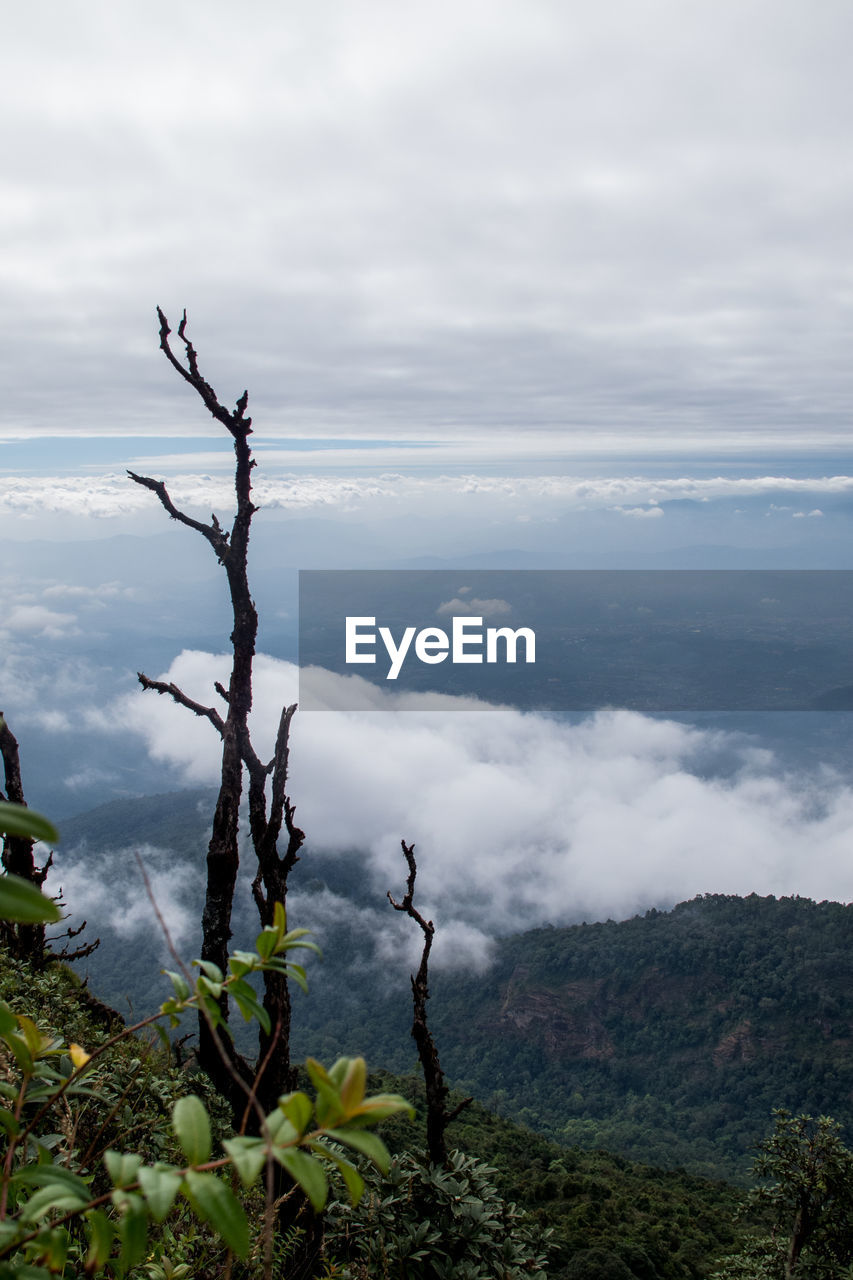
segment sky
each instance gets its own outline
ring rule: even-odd
[[[203,372],[229,406],[248,387],[257,459],[253,583],[262,615],[261,649],[287,686],[294,649],[295,570],[312,567],[853,567],[853,472],[849,446],[853,367],[853,157],[850,152],[852,8],[841,0],[696,0],[605,0],[593,6],[546,0],[438,0],[427,8],[381,0],[296,5],[212,0],[128,7],[97,0],[37,3],[8,14],[0,58],[0,105],[7,127],[0,170],[0,537],[0,702],[21,738],[36,795],[57,817],[105,799],[211,776],[207,751],[158,698],[144,715],[132,700],[136,670],[205,672],[228,641],[228,609],[214,559],[125,476],[128,468],[168,479],[173,497],[195,516],[229,515],[230,443],[158,352],[157,304],[176,326],[185,307]],[[392,835],[428,840],[428,822],[406,832],[426,769],[433,816],[446,802],[448,760],[461,751],[449,814],[471,838],[491,812],[491,787],[520,789],[528,859],[556,904],[576,900],[605,915],[714,889],[852,896],[841,856],[853,755],[847,730],[759,731],[726,741],[726,770],[708,773],[721,729],[673,726],[669,755],[658,750],[659,724],[616,714],[585,729],[524,721],[537,771],[518,758],[507,777],[494,756],[520,750],[513,716],[485,730],[408,725],[386,716],[374,749],[405,762],[364,808],[361,836],[380,860]],[[300,777],[319,829],[332,839],[316,787],[331,771],[351,817],[353,789],[367,788],[348,720],[304,729],[312,746]],[[484,930],[484,881],[475,881],[463,929]],[[585,749],[597,764],[570,802],[563,798]],[[390,791],[407,801],[381,833],[377,817]],[[494,927],[509,927],[503,888],[492,900]],[[444,827],[441,859],[465,858]],[[792,766],[786,744],[798,736],[805,754]],[[518,878],[506,850],[504,884]],[[798,881],[808,843],[818,850]]]
[[[259,422],[274,436],[502,442],[507,432],[522,431],[533,447],[633,452],[788,444],[813,450],[846,443],[850,372],[853,169],[849,148],[852,13],[842,0],[807,7],[797,0],[607,0],[593,7],[538,0],[464,0],[421,7],[380,0],[302,5],[148,4],[143,8],[70,0],[58,10],[38,2],[9,14],[0,89],[7,130],[3,170],[3,437],[214,434],[156,356],[155,304],[176,322],[187,307],[194,337],[226,401],[248,386]]]

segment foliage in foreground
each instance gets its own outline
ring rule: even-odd
[[[227,975],[210,962],[198,961],[199,976],[170,971],[174,994],[153,1017],[108,1037],[97,1047],[68,1042],[4,1000],[0,1003],[0,1122],[6,1137],[0,1180],[0,1279],[39,1280],[65,1273],[68,1264],[82,1267],[84,1275],[126,1277],[147,1258],[149,1225],[164,1223],[178,1202],[221,1238],[229,1254],[248,1259],[252,1243],[248,1216],[231,1183],[249,1192],[266,1172],[264,1273],[272,1275],[273,1167],[282,1167],[319,1212],[329,1196],[328,1165],[340,1175],[352,1204],[362,1196],[365,1181],[344,1150],[356,1151],[386,1171],[391,1160],[381,1139],[368,1128],[409,1106],[393,1095],[366,1096],[365,1060],[340,1058],[329,1071],[310,1058],[306,1066],[315,1090],[314,1100],[300,1089],[282,1096],[273,1112],[264,1115],[247,1089],[246,1120],[256,1122],[258,1134],[239,1133],[221,1141],[224,1154],[215,1155],[210,1113],[198,1093],[185,1093],[174,1100],[170,1116],[175,1161],[147,1161],[140,1150],[119,1151],[101,1142],[125,1104],[134,1080],[117,1096],[109,1074],[110,1052],[148,1024],[157,1027],[168,1051],[168,1038],[157,1020],[166,1018],[173,1027],[188,1009],[201,1010],[212,1026],[223,1025],[219,1000],[227,991],[247,1021],[254,1019],[269,1033],[268,1017],[247,977],[275,970],[304,983],[303,969],[283,956],[305,945],[304,930],[287,931],[284,908],[277,904],[273,923],[260,931],[254,951],[235,951],[229,958]],[[58,909],[34,886],[6,875],[0,878],[0,910],[9,920],[55,921]],[[1,827],[40,834],[44,821],[35,815],[3,805]],[[170,1259],[167,1264],[156,1268],[176,1280]]]
[[[628,1280],[705,1280],[724,1255],[733,1252],[747,1232],[762,1223],[750,1213],[743,1221],[732,1222],[743,1193],[727,1183],[708,1181],[685,1172],[646,1167],[609,1152],[569,1149],[491,1112],[475,1101],[454,1120],[451,1132],[456,1146],[494,1169],[490,1178],[500,1195],[523,1210],[530,1228],[542,1232],[550,1229],[547,1275],[556,1280],[572,1275],[588,1280],[603,1280],[613,1274]],[[380,1073],[371,1077],[372,1088],[397,1090],[414,1104],[419,1116],[413,1122],[400,1115],[383,1124],[382,1135],[392,1153],[401,1154],[421,1144],[420,1114],[424,1106],[423,1082],[414,1076],[398,1077]],[[452,1095],[451,1106],[461,1097]]]
[[[750,1237],[741,1253],[728,1259],[712,1280],[840,1280],[853,1276],[853,1153],[842,1144],[840,1126],[830,1117],[792,1116],[783,1109],[776,1110],[774,1132],[761,1144],[752,1173],[761,1183],[750,1192],[749,1203],[767,1212],[770,1230],[763,1235]]]
[[[455,1150],[449,1154],[447,1168],[432,1164],[427,1157],[405,1153],[394,1158],[385,1180],[368,1175],[368,1193],[357,1206],[334,1203],[329,1210],[328,1237],[330,1250],[345,1255],[349,1262],[342,1275],[349,1280],[364,1277],[381,1280],[520,1280],[524,1277],[546,1280],[548,1233],[535,1228],[520,1209],[501,1198],[493,1180],[494,1170],[481,1161]]]

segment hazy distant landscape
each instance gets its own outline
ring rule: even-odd
[[[36,6],[8,15],[0,95],[10,125],[0,183],[0,707],[18,738],[27,803],[56,820],[61,837],[47,883],[101,947],[79,965],[93,993],[137,1017],[163,1000],[167,946],[142,884],[140,861],[180,955],[199,948],[204,868],[223,747],[210,719],[142,688],[137,673],[178,685],[198,707],[224,707],[233,624],[220,533],[234,515],[234,443],[212,403],[252,415],[250,591],[260,614],[250,732],[261,757],[272,755],[282,707],[301,702],[291,727],[288,791],[307,839],[288,890],[290,925],[309,928],[325,953],[295,998],[294,1045],[299,1055],[364,1054],[419,1103],[417,1121],[390,1124],[389,1142],[409,1154],[422,1142],[422,1084],[414,1071],[409,974],[421,953],[414,924],[386,902],[405,885],[401,839],[417,851],[417,899],[435,926],[429,1007],[443,1062],[453,1085],[477,1101],[458,1119],[459,1145],[496,1164],[497,1196],[520,1196],[529,1223],[554,1229],[558,1280],[729,1280],[771,1274],[747,1255],[770,1219],[732,1222],[751,1157],[776,1108],[830,1113],[851,1141],[853,1006],[853,12],[838,0],[238,8],[217,1],[131,11],[68,2],[45,19]],[[411,665],[394,681],[340,667],[342,605],[397,628],[448,626],[452,611],[537,629],[537,661],[528,668]],[[40,995],[39,1018],[56,1033],[66,1005],[79,1037],[99,1035],[97,1006],[58,968],[24,977],[17,958],[0,972],[5,1001]],[[184,1231],[139,1256],[150,1276],[213,1273]],[[257,927],[244,799],[232,945],[252,946]],[[339,574],[340,594],[300,605],[299,573]],[[137,1127],[155,1133],[171,1087],[158,1076]],[[192,373],[183,380],[157,347],[171,326]],[[161,480],[186,520],[170,520],[152,491]],[[183,307],[207,392],[181,343]],[[778,1251],[772,1280],[804,1272]]]

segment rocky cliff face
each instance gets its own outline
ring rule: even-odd
[[[572,983],[557,991],[531,989],[529,970],[520,965],[514,972],[507,986],[500,1012],[501,1025],[505,1032],[534,1037],[548,1055],[562,1057],[578,1057],[588,1059],[605,1059],[613,1056],[616,1049],[597,1011],[604,979],[596,979]]]

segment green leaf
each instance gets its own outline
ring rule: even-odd
[[[163,1027],[158,1023],[153,1023],[153,1029],[168,1057],[171,1055],[171,1043],[167,1033]]]
[[[61,913],[57,904],[43,895],[37,887],[22,878],[9,874],[0,876],[0,916],[12,921],[31,924],[44,923],[58,923],[61,919]]]
[[[255,993],[247,984],[240,982],[239,989],[235,990],[236,983],[231,986],[230,991],[244,1018],[248,1022],[254,1017],[268,1035],[271,1027],[269,1015],[259,1002]],[[246,993],[241,989],[246,987]]]
[[[23,1221],[35,1222],[53,1208],[64,1213],[84,1208],[91,1198],[87,1190],[83,1196],[61,1183],[52,1183],[39,1189],[24,1206],[21,1215]]]
[[[331,1085],[332,1083],[329,1073],[321,1063],[311,1057],[306,1059],[306,1069],[315,1087],[322,1085]]]
[[[221,997],[224,983],[212,981],[201,974],[197,980],[196,987],[197,993],[212,997],[217,1001]]]
[[[213,962],[202,960],[193,960],[193,966],[200,968],[203,974],[207,977],[210,982],[220,985],[225,981],[224,976],[220,968]]]
[[[286,1148],[274,1148],[274,1156],[307,1195],[316,1212],[322,1211],[328,1195],[328,1180],[324,1169],[317,1159],[293,1146]]]
[[[55,1275],[61,1273],[64,1269],[67,1258],[69,1238],[68,1233],[64,1228],[59,1227],[49,1231],[46,1241],[41,1233],[38,1242],[44,1249],[44,1253],[40,1253],[41,1258],[48,1266],[51,1273]]]
[[[316,1111],[318,1122],[325,1127],[339,1123],[343,1118],[345,1113],[338,1091],[335,1087],[328,1073],[320,1063],[309,1057],[306,1061],[306,1069],[317,1091]]]
[[[137,1265],[145,1257],[147,1245],[148,1219],[144,1203],[139,1195],[126,1195],[121,1203],[122,1213],[118,1226],[118,1232],[121,1243],[120,1262],[126,1271]]]
[[[104,1154],[104,1159],[111,1181],[115,1187],[120,1188],[136,1181],[138,1171],[142,1162],[141,1156],[135,1153],[120,1153],[108,1149]]]
[[[8,1245],[19,1236],[20,1229],[19,1225],[16,1221],[6,1218],[0,1220],[0,1250],[5,1250]]]
[[[99,1210],[92,1210],[85,1215],[89,1230],[89,1247],[86,1257],[86,1265],[90,1268],[102,1267],[110,1256],[115,1230],[114,1226],[106,1214]]]
[[[81,1197],[85,1201],[92,1198],[88,1184],[70,1169],[53,1164],[41,1164],[26,1167],[15,1173],[11,1179],[12,1183],[35,1187],[61,1186]]]
[[[258,954],[262,960],[268,959],[274,952],[278,939],[278,935],[276,931],[270,927],[266,927],[256,938],[256,949]]]
[[[228,984],[228,991],[231,996],[238,998],[257,999],[257,992],[241,977],[232,977]]]
[[[190,986],[182,974],[178,972],[165,969],[161,971],[171,980],[176,997],[179,1002],[183,1002],[190,998],[191,992]]]
[[[0,801],[0,831],[7,835],[41,840],[50,843],[58,843],[60,838],[56,829],[46,818],[24,806]]]
[[[303,936],[307,935],[311,932],[306,929],[298,929],[288,932],[282,940],[282,945],[281,950],[303,949],[307,949],[322,957],[322,950],[316,943],[300,940]]]
[[[229,958],[229,967],[233,975],[238,978],[242,977],[247,973],[255,969],[258,958],[255,953],[239,950],[235,950]]]
[[[304,1133],[312,1118],[314,1109],[310,1100],[304,1092],[298,1091],[279,1098],[278,1106],[294,1127],[298,1134]]]
[[[249,1187],[255,1182],[266,1162],[267,1155],[264,1140],[255,1137],[238,1136],[223,1141],[223,1146],[238,1174],[244,1186]]]
[[[158,1163],[151,1167],[142,1166],[138,1174],[138,1180],[150,1212],[155,1221],[162,1222],[168,1214],[181,1187],[181,1177],[175,1168],[166,1164]]]
[[[338,1129],[330,1129],[326,1130],[326,1136],[345,1145],[349,1146],[367,1156],[380,1170],[383,1174],[387,1174],[390,1166],[390,1156],[387,1149],[382,1141],[376,1134],[359,1129],[347,1127]]]
[[[16,1015],[16,1020],[29,1051],[34,1059],[38,1058],[44,1050],[48,1048],[50,1041],[48,1037],[41,1032],[33,1020],[26,1015]]]
[[[0,1108],[0,1126],[11,1136],[17,1136],[20,1131],[20,1126],[13,1113],[4,1108]]]
[[[216,999],[205,993],[201,986],[202,979],[200,979],[198,996],[199,1002],[199,1006],[204,1009],[210,1021],[215,1028],[221,1025],[224,1031],[230,1036],[231,1034],[228,1024],[224,1022],[222,1012]]]
[[[356,1206],[362,1198],[365,1185],[364,1180],[354,1165],[339,1153],[330,1148],[320,1141],[315,1141],[310,1144],[311,1150],[315,1152],[322,1157],[334,1163],[346,1186],[352,1206]]]
[[[0,1001],[0,1036],[4,1036],[10,1032],[15,1030],[17,1026],[17,1021],[14,1014],[6,1002]]]
[[[184,1185],[184,1193],[198,1216],[204,1221],[210,1222],[222,1237],[228,1247],[240,1258],[246,1258],[249,1248],[249,1231],[247,1218],[243,1209],[230,1187],[212,1173],[188,1170]]]
[[[24,1075],[32,1075],[35,1069],[35,1064],[25,1040],[18,1033],[10,1033],[2,1037],[11,1050],[15,1058],[16,1063]]]
[[[271,1141],[279,1145],[294,1144],[298,1142],[301,1135],[287,1118],[281,1110],[275,1110],[266,1119],[267,1128]]]
[[[172,998],[162,1003],[159,1010],[160,1014],[169,1017],[169,1025],[173,1028],[180,1026],[180,1020],[177,1015],[179,1011],[178,1003],[175,999]]]
[[[183,1152],[189,1164],[196,1165],[205,1163],[211,1156],[211,1135],[209,1117],[202,1101],[195,1095],[185,1095],[175,1103],[172,1114],[173,1129]]]
[[[308,984],[304,968],[300,965],[296,964],[287,964],[286,971],[288,977],[295,981],[305,994],[308,994]]]
[[[364,1099],[367,1079],[366,1064],[363,1057],[357,1057],[349,1060],[343,1081],[340,1086],[340,1095],[347,1114],[355,1111]]]
[[[289,931],[283,936],[283,941],[289,945],[295,945],[298,940],[310,935],[310,931],[306,928],[298,928]],[[318,950],[316,944],[307,944]]]
[[[373,1125],[395,1114],[406,1112],[412,1120],[415,1115],[415,1110],[405,1099],[398,1095],[390,1094],[379,1094],[365,1098],[355,1110],[348,1116],[348,1123],[360,1127],[368,1124]]]

